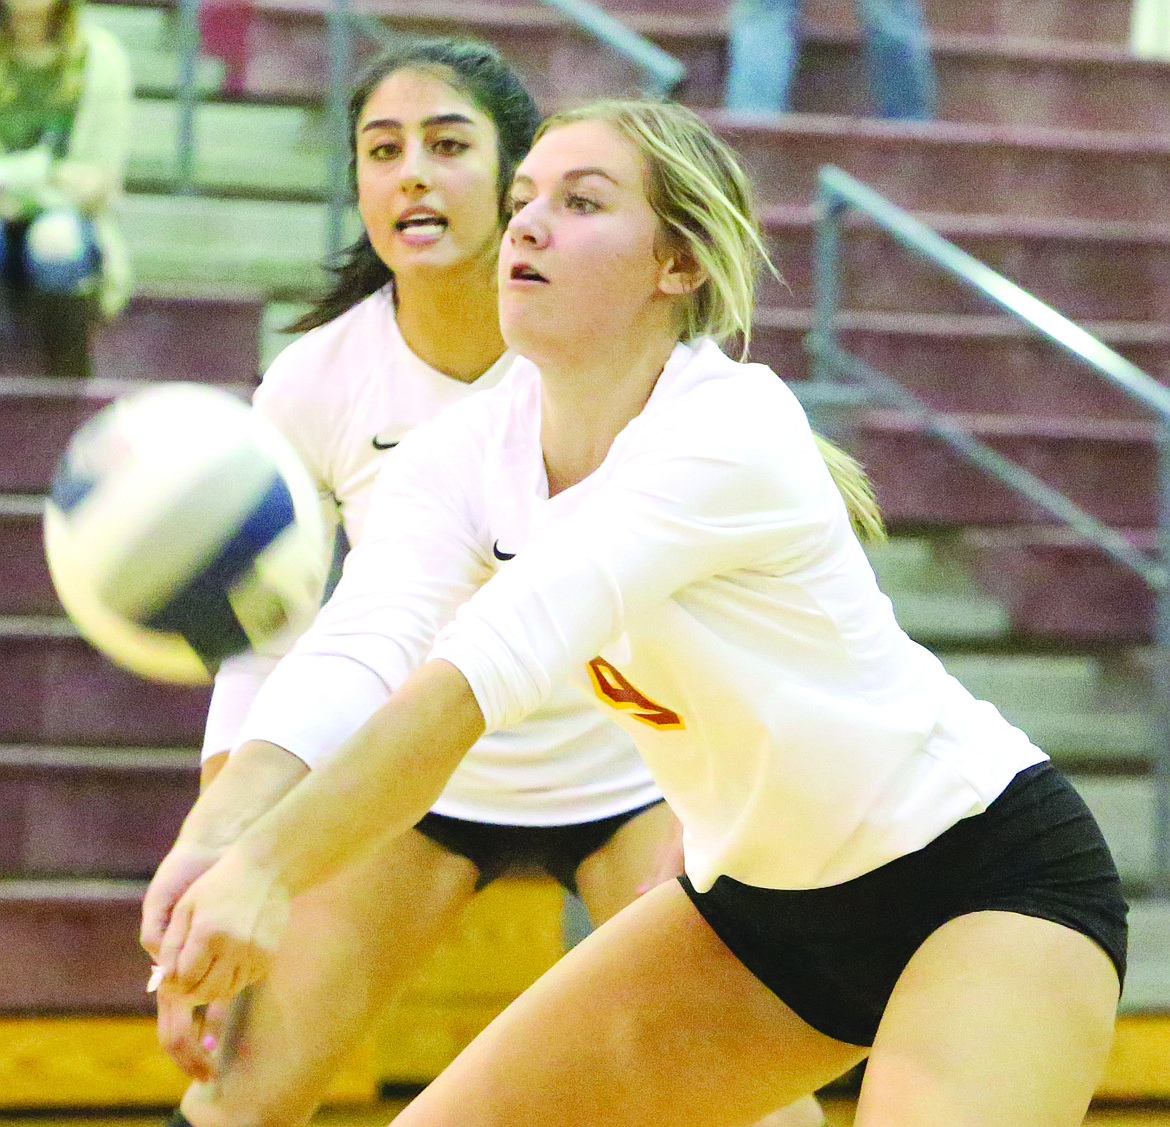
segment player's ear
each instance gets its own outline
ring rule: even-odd
[[[692,254],[688,250],[677,248],[670,248],[660,258],[660,269],[658,283],[659,290],[664,294],[673,296],[694,293],[710,276],[699,265]]]

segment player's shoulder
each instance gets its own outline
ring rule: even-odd
[[[325,396],[331,401],[351,399],[372,377],[375,361],[386,359],[387,347],[393,343],[396,324],[392,300],[386,289],[371,294],[342,314],[294,339],[282,349],[266,370],[257,393],[258,401],[275,399],[291,400],[300,404],[319,403]]]
[[[731,358],[711,339],[706,338],[677,346],[663,373],[661,393],[656,389],[657,408],[664,420],[676,425],[688,424],[704,431],[723,431],[733,426],[742,434],[745,429],[773,427],[786,421],[800,425],[806,421],[803,410],[792,392],[772,369],[763,364],[745,362]]]

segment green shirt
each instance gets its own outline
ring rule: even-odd
[[[0,108],[0,151],[17,152],[33,148],[44,140],[49,141],[54,154],[60,157],[64,152],[76,108],[76,100],[65,106],[51,102],[60,82],[60,66],[56,62],[43,66],[30,66],[14,60],[10,63],[9,74],[18,92],[13,100]]]

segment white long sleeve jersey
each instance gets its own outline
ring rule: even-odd
[[[499,387],[459,406],[411,436],[377,485],[367,530],[330,605],[266,688],[282,690],[254,710],[249,735],[282,743],[312,725],[310,705],[290,713],[290,703],[328,698],[339,712],[361,711],[370,684],[396,681],[427,655],[452,662],[467,677],[490,729],[516,723],[568,677],[630,732],[685,828],[686,869],[696,888],[707,889],[720,873],[763,888],[809,888],[845,881],[922,846],[960,819],[984,810],[1019,770],[1046,757],[988,703],[978,701],[897,626],[889,600],[880,592],[798,402],[770,370],[729,360],[708,341],[676,348],[643,411],[619,433],[602,465],[585,480],[549,499],[540,447],[540,373],[519,359]]]
[[[461,383],[430,367],[409,349],[398,327],[391,293],[388,287],[287,346],[272,363],[254,397],[254,408],[277,425],[293,444],[317,484],[330,535],[342,521],[350,544],[360,543],[377,472],[398,457],[397,444],[408,432],[451,406],[498,384],[514,358],[507,354],[473,384]],[[628,735],[594,709],[567,683],[521,724],[485,736],[467,756],[434,808],[436,812],[476,821],[534,825],[567,824],[610,816],[656,800],[661,795]],[[240,744],[243,720],[279,654],[249,656],[226,663],[216,682],[204,742],[205,756]],[[314,740],[290,748],[312,765],[329,755],[384,701],[394,681],[379,684],[361,708],[342,715],[327,708],[318,717]]]

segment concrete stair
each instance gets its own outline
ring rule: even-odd
[[[0,670],[5,682],[0,688],[0,744],[18,744],[114,747],[135,746],[194,747],[200,742],[209,693],[206,688],[149,683],[113,665],[77,636],[72,624],[63,618],[48,616],[1,616],[0,621]]]
[[[147,879],[175,838],[179,826],[198,793],[198,755],[189,749],[129,747],[102,748],[36,744],[0,746],[0,872],[40,877]]]
[[[1151,590],[1129,571],[1061,529],[1024,527],[1000,529],[972,529],[964,532],[957,546],[984,587],[1002,599],[1019,637],[1069,644],[1144,644],[1153,641],[1157,613]],[[1154,544],[1148,528],[1127,536],[1133,544],[1150,550]]]
[[[1163,135],[1122,129],[1111,131],[992,126],[976,122],[896,122],[812,114],[778,118],[713,111],[708,120],[739,153],[752,174],[764,205],[807,201],[813,192],[817,170],[826,163],[836,164],[904,208],[914,211],[1019,217],[1063,216],[1070,219],[1164,223],[1166,214],[1161,195],[1170,165],[1170,140]],[[1116,190],[1119,181],[1127,185],[1124,194]]]
[[[5,494],[0,497],[0,541],[6,549],[0,555],[0,589],[3,593],[3,610],[6,614],[25,617],[60,613],[60,605],[49,578],[44,556],[42,530],[43,496]]]
[[[1134,58],[1127,49],[1128,16],[1120,27],[1111,8],[1094,21],[1047,24],[1034,19],[1036,4],[1011,6],[973,20],[951,0],[926,13],[940,89],[940,118],[1096,128],[1116,128],[1120,105],[1130,110],[1129,121],[1143,128],[1164,128],[1170,117],[1170,66],[1163,62]],[[476,3],[380,0],[357,7],[396,31],[477,35],[493,42],[513,60],[542,104],[548,107],[595,96],[640,90],[642,76],[577,30],[555,10],[537,3]],[[259,0],[252,9],[243,79],[244,97],[300,101],[320,99],[328,81],[324,0]],[[715,106],[721,103],[726,76],[727,24],[723,3],[686,7],[662,3],[641,7],[606,5],[628,25],[685,63],[689,78],[679,93],[693,105]],[[792,104],[799,111],[853,114],[868,112],[858,30],[843,10],[822,4],[807,11]],[[172,11],[162,5],[153,12],[141,8],[98,18],[123,36],[133,49],[140,89],[167,93],[174,81],[158,43],[174,39]],[[202,90],[215,81],[216,69],[205,64],[199,75]],[[355,44],[359,59],[369,55],[374,46],[359,35]]]
[[[259,290],[246,290],[221,283],[202,287],[194,277],[182,284],[156,279],[153,285],[143,283],[119,317],[100,326],[93,335],[91,348],[95,381],[80,385],[58,378],[44,379],[39,356],[29,339],[18,331],[0,330],[0,342],[4,347],[0,379],[0,396],[42,397],[56,400],[109,398],[140,381],[171,380],[254,385],[259,375],[258,338],[266,301]]]
[[[1170,222],[1142,223],[1126,218],[1085,220],[1063,214],[1017,215],[946,212],[917,211],[915,218],[1075,321],[1097,323],[1098,331],[1114,332],[1116,347],[1136,348],[1139,340],[1116,339],[1120,326],[1152,325],[1170,319]],[[989,314],[986,299],[890,241],[889,237],[861,216],[848,219],[843,236],[843,281],[852,313]],[[768,283],[762,292],[766,308],[785,308],[804,303],[812,292],[815,210],[806,203],[774,204],[763,215],[770,253],[786,279],[783,287]],[[994,385],[1001,397],[1017,385],[1022,393],[1032,388],[1031,379],[999,378]],[[994,380],[1003,368],[996,362],[990,372],[970,371],[970,379]],[[1122,409],[1123,400],[1111,404],[1110,411]],[[955,389],[961,391],[970,383],[967,378]]]
[[[894,122],[819,113],[774,117],[710,110],[710,122],[739,151],[758,184],[764,205],[809,203],[814,191],[816,171],[825,163],[835,163],[910,210],[1042,218],[1059,215],[1071,220],[1166,223],[1160,190],[1170,164],[1170,141],[1161,133],[1144,133],[1123,118],[1113,131],[969,122]],[[324,141],[309,109],[285,106],[256,107],[212,103],[198,108],[195,130],[204,143],[196,155],[196,186],[216,194],[299,200],[324,199],[326,192]],[[173,158],[164,130],[173,128],[174,108],[140,100],[134,112],[143,125],[131,159],[130,188],[154,189],[164,179]],[[1126,182],[1126,193],[1116,192],[1117,181]]]
[[[980,416],[1027,414],[1039,417],[1054,414],[1068,426],[1109,423],[1136,435],[1149,415],[1095,374],[1017,320],[992,313],[934,313],[922,311],[845,310],[836,322],[843,345],[862,359],[897,378],[937,410]],[[811,309],[766,305],[758,311],[753,330],[751,356],[774,367],[798,388],[812,373],[803,340],[814,323]],[[1158,379],[1170,375],[1170,331],[1157,321],[1085,322],[1080,323],[1096,337]]]
[[[136,942],[139,910],[145,882],[103,878],[98,880],[0,880],[0,942],[12,966],[21,968],[20,974],[6,975],[0,989],[0,1011],[10,1014],[99,1013],[150,1013],[154,1000],[143,990],[151,960]]]
[[[143,286],[165,284],[203,289],[219,286],[254,289],[273,299],[283,296],[301,297],[321,291],[327,279],[321,265],[327,249],[327,218],[325,205],[298,202],[207,198],[203,196],[179,197],[146,193],[129,196],[124,207],[124,228],[137,279]]]

